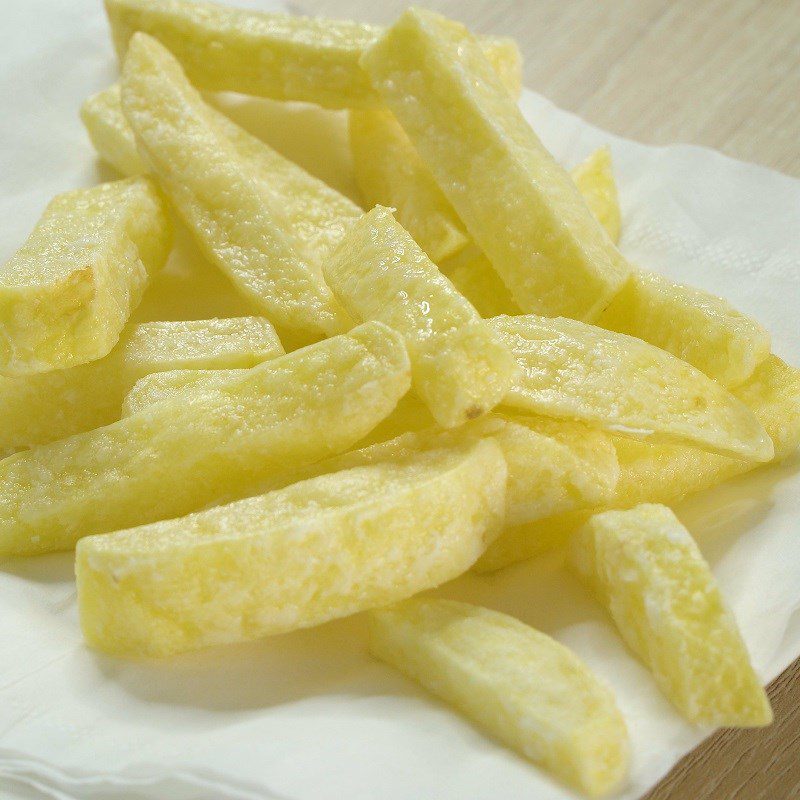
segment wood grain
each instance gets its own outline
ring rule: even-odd
[[[525,59],[525,85],[601,127],[627,137],[654,144],[685,142],[713,147],[729,155],[800,176],[800,1],[788,0],[481,0],[414,0],[418,3],[459,19],[478,32],[511,35],[518,40]],[[644,800],[798,800],[800,796],[800,660],[784,672],[769,688],[777,719],[769,729],[749,731],[722,730],[684,758]],[[401,0],[298,0],[303,12],[383,23],[391,22],[409,3]]]

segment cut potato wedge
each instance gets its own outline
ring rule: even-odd
[[[109,653],[160,656],[211,645],[247,640],[306,627],[405,598],[458,576],[469,567],[501,525],[505,488],[505,463],[496,443],[485,441],[454,449],[415,454],[413,458],[352,469],[304,481],[279,490],[173,520],[82,540],[77,548],[76,567],[81,624],[88,643]]]
[[[162,199],[154,184],[146,178],[136,178],[73,191],[57,196],[48,206],[28,240],[0,270],[0,373],[16,377],[76,366],[105,356],[115,345],[128,318],[139,303],[150,277],[164,265],[171,245],[171,228]]]
[[[726,386],[736,386],[747,380],[759,364],[769,356],[771,345],[769,333],[756,321],[737,311],[725,300],[702,290],[675,283],[660,275],[644,271],[634,273],[625,287],[596,322],[601,327],[638,337],[672,353]]]
[[[389,109],[394,114],[478,246],[485,253],[522,310],[553,316],[562,315],[590,321],[599,314],[623,285],[631,269],[591,213],[571,178],[543,147],[468,31],[436,14],[419,9],[410,9],[362,56],[361,63]]]
[[[662,350],[632,337],[607,331],[569,319],[550,319],[527,315],[515,317],[497,317],[490,322],[514,352],[524,371],[505,399],[506,404],[542,415],[580,420],[632,438],[660,441],[689,443],[703,449],[758,462],[769,461],[774,455],[772,442],[753,412],[722,387],[694,368]]]
[[[614,178],[610,148],[606,146],[593,151],[585,160],[571,171],[571,176],[591,212],[606,231],[614,244],[619,242],[621,231],[621,214],[616,182]]]
[[[344,334],[252,368],[215,391],[156,404],[141,413],[105,427],[11,456],[0,462],[0,555],[27,555],[71,548],[81,536],[138,525],[187,513],[207,505],[243,495],[276,472],[324,458],[351,447],[392,410],[411,382],[409,360],[401,336],[380,323],[368,323]]]
[[[370,614],[370,651],[378,658],[389,663],[453,706],[507,745],[580,790],[594,796],[604,795],[620,785],[628,771],[629,743],[625,723],[610,689],[598,680],[574,653],[544,634],[507,615],[459,602],[427,599],[413,599]]]
[[[499,337],[468,302],[439,271],[404,229],[394,219],[389,209],[378,206],[351,227],[339,247],[324,266],[324,274],[336,297],[354,318],[363,320],[378,319],[402,334],[409,350],[416,392],[424,401],[439,424],[445,427],[454,427],[489,412],[505,395],[518,371],[514,357]]]
[[[318,269],[342,238],[346,230],[363,212],[355,203],[274,150],[261,140],[250,134],[212,106],[207,106],[205,110],[221,132],[236,149],[237,153],[270,189],[282,211],[282,223],[293,239],[293,243],[305,256],[312,267]],[[86,101],[82,110],[82,118],[98,154],[121,171],[137,174],[148,170],[136,148],[135,136],[122,110],[119,84],[115,84]]]
[[[229,91],[281,100],[305,101],[331,108],[374,107],[381,103],[359,65],[359,58],[383,31],[380,27],[349,21],[329,20],[232,8],[199,0],[106,0],[105,4],[117,53],[122,60],[134,32],[142,31],[158,39],[178,58],[193,84],[204,90]],[[521,81],[519,50],[513,39],[502,37],[485,37],[480,40],[482,49],[505,81]]]
[[[239,291],[278,325],[313,335],[337,333],[351,325],[316,269],[302,253],[286,229],[283,206],[271,188],[271,181],[255,169],[250,159],[226,137],[218,125],[218,114],[212,114],[196,90],[189,84],[173,56],[153,38],[137,33],[130,42],[123,72],[122,108],[135,134],[139,151],[193,234],[205,255],[230,278]]]
[[[666,506],[646,504],[627,511],[610,511],[593,516],[570,544],[570,560],[574,569],[595,591],[626,643],[652,671],[661,690],[690,721],[706,726],[747,727],[768,725],[772,720],[772,712],[766,694],[751,665],[749,656],[733,616],[722,598],[713,575],[691,535]]]
[[[436,264],[463,249],[470,241],[463,224],[400,125],[386,108],[353,110],[349,116],[349,134],[356,182],[368,206],[382,205],[395,208],[397,220]],[[521,59],[517,48],[510,48],[510,54],[515,56],[492,64],[512,97],[518,98],[521,90]]]
[[[672,504],[686,496],[706,489],[755,468],[757,464],[680,445],[654,444],[616,437],[615,443],[620,469],[619,480],[610,507],[623,509],[649,502]],[[774,443],[776,460],[784,459],[794,452],[800,444],[800,371],[772,356],[760,365],[750,380],[732,392],[753,411]],[[492,571],[541,554],[566,543],[568,539],[591,515],[591,511],[577,511],[508,528],[490,546],[475,566],[476,571]]]
[[[283,348],[272,326],[264,318],[244,317],[180,322],[152,322],[129,326],[109,355],[91,363],[67,369],[19,378],[0,378],[0,418],[8,424],[0,425],[0,453],[7,454],[15,450],[53,441],[108,424],[120,418],[120,407],[127,392],[144,375],[158,374],[163,370],[250,367],[283,354]]]

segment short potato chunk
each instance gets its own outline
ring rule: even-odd
[[[124,65],[121,94],[123,111],[135,134],[140,154],[193,234],[203,253],[229,277],[239,291],[277,325],[311,335],[331,335],[347,329],[350,323],[313,264],[286,228],[284,207],[271,188],[271,180],[252,164],[252,157],[230,139],[219,124],[219,112],[213,112],[187,80],[175,58],[157,40],[140,33],[132,37]],[[260,154],[264,147],[254,136],[245,139],[257,143]]]
[[[774,455],[772,442],[753,412],[722,387],[694,368],[666,352],[635,338],[611,332],[570,319],[548,319],[531,315],[513,317],[499,316],[490,322],[515,353],[524,371],[504,400],[508,405],[542,415],[580,420],[618,434],[648,441],[687,443],[699,448],[756,462],[768,462]]]
[[[204,646],[246,640],[310,626],[407,597],[455,577],[467,569],[499,529],[505,502],[505,462],[496,443],[484,441],[450,449],[416,454],[410,459],[386,462],[321,476],[272,492],[177,519],[82,540],[77,551],[77,579],[81,623],[88,643],[105,652],[161,656]]]
[[[370,649],[375,656],[395,667],[453,706],[507,745],[575,787],[593,796],[605,795],[620,785],[628,771],[629,743],[625,723],[610,689],[600,682],[574,653],[544,634],[507,615],[463,603],[443,600],[414,599],[370,613]]]
[[[431,12],[411,8],[362,56],[361,64],[463,222],[472,239],[486,255],[522,310],[552,316],[561,315],[591,321],[605,308],[624,283],[631,269],[588,208],[571,178],[540,142],[467,29]]]
[[[598,326],[640,338],[681,358],[725,386],[737,386],[747,380],[770,353],[771,342],[769,333],[755,320],[737,311],[725,300],[705,291],[677,283],[655,273],[640,271],[632,275],[627,285],[598,319]]]
[[[359,65],[359,58],[383,31],[379,27],[356,22],[303,17],[291,14],[238,9],[201,0],[106,0],[105,4],[117,53],[122,60],[134,32],[142,31],[159,40],[178,58],[193,84],[204,90],[229,91],[281,100],[300,100],[331,108],[360,108],[380,105],[380,100]],[[485,53],[505,79],[520,81],[518,48],[512,39],[504,37],[483,37],[480,41]]]
[[[368,323],[352,331],[254,367],[210,393],[159,403],[117,423],[13,455],[0,462],[0,555],[26,555],[71,549],[81,536],[135,526],[185,514],[207,505],[246,495],[252,487],[277,472],[324,458],[350,448],[393,409],[411,385],[407,352],[400,336],[380,323]]]
[[[574,569],[595,591],[627,644],[649,667],[662,691],[690,721],[700,725],[748,727],[770,724],[773,712],[761,684],[752,668],[746,646],[716,584],[715,579],[691,535],[666,506],[644,504],[627,511],[610,511],[594,515],[570,543],[570,561]]]
[[[17,378],[0,377],[0,418],[5,422],[0,428],[0,454],[53,441],[109,424],[119,419],[122,402],[133,385],[144,376],[158,375],[165,370],[178,370],[247,368],[283,354],[283,348],[273,328],[266,319],[257,317],[131,324],[123,333],[116,347],[105,358],[73,368]]]
[[[171,247],[172,233],[163,199],[150,179],[136,178],[63,193],[52,200],[25,244],[0,269],[0,374],[22,376],[76,366],[105,356],[114,347],[127,320],[140,301],[151,276],[163,267]]]
[[[375,319],[384,322],[402,334],[409,349],[415,388],[439,424],[445,427],[454,427],[489,412],[505,395],[518,371],[515,359],[501,339],[431,261],[386,208],[378,206],[367,214],[349,230],[339,247],[324,266],[324,274],[336,297],[354,318],[364,320]]]

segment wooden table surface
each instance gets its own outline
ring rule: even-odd
[[[681,142],[710,146],[736,158],[762,164],[800,178],[800,0],[510,0],[413,0],[460,20],[478,32],[511,35],[518,39],[525,61],[525,85],[604,129],[647,143],[662,144]],[[800,659],[769,687],[776,715],[773,727],[758,731],[721,731],[680,762],[645,800],[795,800],[800,798]],[[303,12],[386,24],[398,15],[412,0],[294,0]]]

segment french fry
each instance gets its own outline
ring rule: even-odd
[[[389,663],[450,704],[502,742],[578,789],[594,796],[604,795],[621,785],[628,769],[629,743],[625,723],[610,689],[598,680],[574,653],[544,634],[507,615],[463,603],[443,600],[414,599],[370,613],[370,651],[378,658]]]
[[[765,430],[752,411],[722,387],[691,366],[669,354],[640,340],[567,319],[548,319],[531,315],[498,318],[489,321],[516,355],[524,371],[504,399],[506,404],[541,415],[580,420],[619,434],[649,441],[689,443],[699,448],[757,462],[769,461],[774,455],[773,446]]]
[[[380,27],[348,21],[337,21],[247,10],[195,0],[106,0],[105,4],[115,46],[121,60],[125,55],[132,35],[137,31],[145,32],[159,40],[178,58],[193,84],[204,90],[229,91],[281,100],[300,100],[331,108],[375,107],[381,103],[359,65],[359,58],[383,31]],[[506,81],[520,80],[518,48],[513,40],[505,37],[483,37],[480,46]]]
[[[752,375],[758,365],[770,355],[770,335],[758,322],[737,311],[725,300],[707,292],[674,282],[654,273],[640,271],[633,274],[625,287],[600,317],[597,324],[605,328],[637,337],[672,353],[726,386],[740,385]]]
[[[462,574],[496,533],[504,509],[505,463],[495,443],[485,441],[458,448],[416,454],[413,458],[334,473],[179,519],[84,539],[79,543],[76,562],[80,616],[84,635],[91,645],[106,652],[161,656],[210,645],[246,640],[306,627],[411,596]]]
[[[658,505],[641,505],[627,511],[610,511],[593,516],[570,543],[570,562],[575,571],[592,587],[627,644],[651,670],[661,690],[690,721],[703,726],[749,727],[768,725],[772,720],[772,712],[766,694],[751,665],[748,653],[731,613],[722,598],[713,575],[693,538],[668,508]]]
[[[284,210],[265,176],[253,168],[252,160],[230,141],[220,129],[217,118],[186,79],[174,57],[154,39],[138,33],[131,40],[124,66],[121,95],[123,110],[135,134],[139,151],[193,234],[205,255],[227,274],[239,291],[279,326],[313,335],[337,333],[351,324],[312,263],[299,250],[293,238],[285,232]],[[259,140],[250,137],[258,146],[258,154],[265,152]]]
[[[143,177],[63,193],[52,201],[23,246],[0,270],[0,374],[22,376],[76,366],[105,356],[116,343],[127,320],[140,301],[150,277],[163,266],[171,246],[171,229],[162,200],[154,184]]]
[[[571,176],[591,212],[606,231],[614,244],[619,242],[621,231],[621,216],[617,188],[613,173],[610,149],[606,146],[593,151],[585,160],[571,171]]]
[[[631,269],[590,212],[573,181],[542,146],[468,30],[431,12],[411,8],[365,53],[360,62],[387,106],[394,114],[479,248],[485,253],[522,310],[553,316],[562,315],[590,321],[603,310],[625,281]]]
[[[709,488],[755,468],[756,464],[680,445],[654,444],[616,437],[615,443],[620,469],[620,475],[610,507],[624,509],[643,503],[673,504],[686,496]],[[776,462],[786,458],[800,446],[800,370],[789,366],[774,355],[761,364],[748,382],[733,390],[734,394],[753,411],[774,443]],[[591,510],[557,515],[550,518],[507,528],[475,565],[475,571],[488,572],[533,557],[565,544],[568,539],[591,515]]]
[[[217,369],[252,366],[283,354],[283,349],[272,326],[264,318],[246,317],[178,322],[152,322],[129,326],[109,355],[96,361],[68,369],[17,378],[0,378],[0,417],[5,423],[0,429],[0,453],[8,454],[14,450],[50,442],[111,423],[119,419],[121,405],[126,394],[141,377],[167,370]]]
[[[456,253],[445,258],[439,265],[442,271],[474,306],[484,318],[502,315],[518,315],[522,312],[491,263],[474,243],[467,243]],[[592,213],[606,230],[615,245],[618,241],[620,233],[620,213],[616,185],[611,167],[610,152],[606,147],[595,151],[580,165],[571,171],[571,175]],[[434,225],[433,209],[429,207],[426,220],[429,225]],[[423,192],[423,180],[417,184],[417,193]],[[437,185],[436,190],[444,197]]]
[[[10,456],[0,462],[0,555],[25,555],[70,549],[81,536],[138,525],[188,513],[206,505],[246,494],[250,487],[278,472],[346,450],[389,413],[409,387],[410,373],[407,352],[400,336],[380,323],[367,323],[350,332],[254,367],[213,392],[155,404],[141,413],[108,426]]]
[[[352,226],[322,270],[336,297],[353,317],[361,320],[378,319],[402,333],[409,350],[415,388],[439,424],[445,427],[453,427],[487,413],[503,398],[519,370],[514,357],[498,336],[428,258],[411,237],[394,219],[390,210],[378,206]]]
[[[349,117],[349,134],[356,182],[368,206],[381,205],[395,208],[396,218],[432,260],[437,264],[458,252],[469,243],[469,238],[460,219],[391,112],[384,108],[351,111]],[[513,98],[518,98],[521,90],[521,58],[517,48],[509,48],[509,57],[499,62],[493,61],[493,67]],[[485,49],[487,57],[491,59],[492,53]]]
[[[205,110],[221,132],[236,149],[237,153],[271,190],[282,210],[284,226],[291,236],[294,244],[306,257],[311,267],[318,269],[342,238],[346,230],[363,212],[355,203],[274,150],[261,140],[250,134],[212,106],[207,106]],[[148,170],[138,153],[134,134],[122,111],[119,84],[114,85],[89,98],[82,107],[82,118],[98,154],[120,170],[137,174]]]

